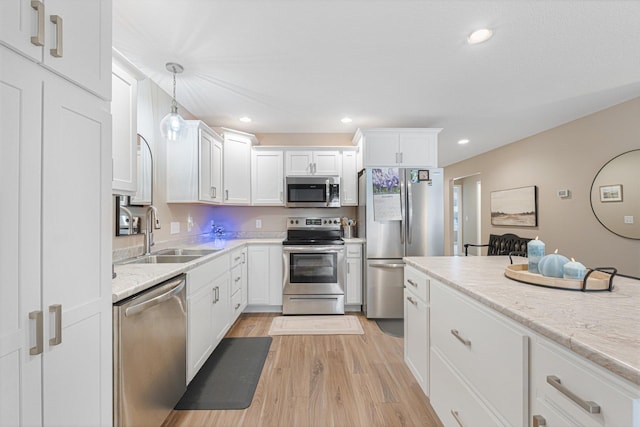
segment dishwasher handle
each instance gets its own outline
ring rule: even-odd
[[[167,292],[150,299],[126,308],[125,313],[125,317],[133,316],[151,307],[159,304],[165,301],[170,299],[181,292],[184,288],[186,284],[185,280],[182,278],[180,278],[166,284],[169,285],[177,285]]]

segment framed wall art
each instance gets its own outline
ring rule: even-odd
[[[616,185],[599,186],[600,194],[600,202],[623,202],[622,187],[621,183]]]
[[[491,191],[491,224],[497,226],[514,226],[533,227],[537,226],[537,186],[529,186],[518,188],[495,191]]]

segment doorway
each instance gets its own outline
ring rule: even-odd
[[[452,254],[455,256],[464,256],[464,243],[481,244],[481,179],[480,174],[474,174],[469,176],[457,178],[452,181],[452,191],[451,220],[453,231],[451,242],[452,244]],[[469,248],[468,255],[481,255],[481,248]]]

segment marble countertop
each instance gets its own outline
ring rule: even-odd
[[[582,292],[547,288],[520,283],[504,276],[504,269],[509,263],[508,257],[496,256],[484,257],[405,257],[406,263],[493,309],[635,384],[640,386],[640,281],[616,276],[614,280],[614,290],[610,292]]]
[[[224,254],[228,253],[248,243],[255,244],[281,244],[283,239],[262,239],[237,239],[224,241],[224,248],[212,254],[201,257],[191,262],[175,264],[121,264],[115,263],[114,268],[116,276],[112,281],[112,302],[115,303],[145,290],[153,286],[196,267]],[[174,244],[168,245],[172,248],[209,249],[216,249],[214,241],[194,244]],[[154,248],[154,252],[163,249],[162,247]]]

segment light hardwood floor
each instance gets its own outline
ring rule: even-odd
[[[403,340],[384,334],[375,323],[358,314],[365,335],[287,336],[274,336],[251,406],[245,410],[207,411],[172,411],[163,426],[241,426],[288,427],[333,426],[337,427],[406,426],[436,427],[441,425],[430,406],[428,401],[403,361]],[[242,314],[226,337],[246,337],[267,336],[274,314]]]

